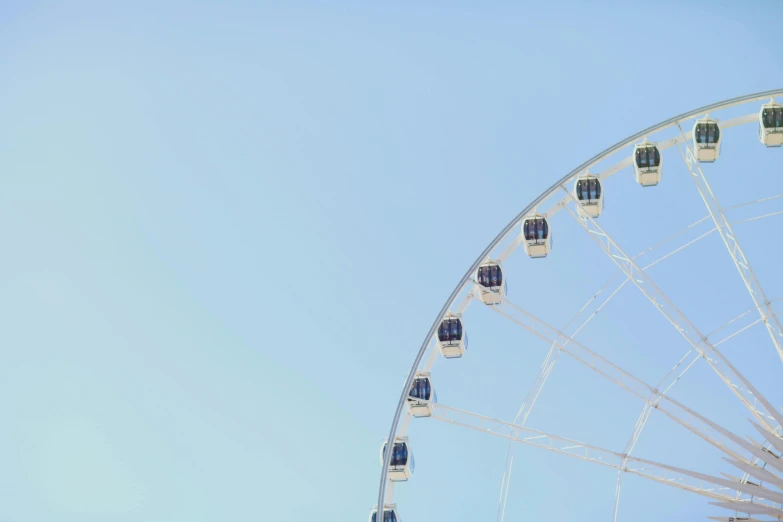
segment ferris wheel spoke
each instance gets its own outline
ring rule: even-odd
[[[660,390],[661,398],[666,395],[679,380],[693,365],[700,357],[698,354],[694,354],[692,347],[678,362],[657,385],[655,389]],[[634,430],[625,447],[623,452],[630,455],[634,449],[636,444],[644,429],[652,411],[661,399],[651,396],[645,404],[635,425]],[[622,474],[618,472],[615,494],[615,501],[613,515],[613,521],[616,521],[619,509],[619,502],[622,480]],[[677,374],[669,383],[668,381],[683,364],[685,365],[681,373]]]
[[[575,335],[591,321],[628,282],[630,279],[626,276],[617,287],[608,296],[575,331],[573,335]],[[646,270],[667,259],[675,254],[680,252],[716,230],[712,229],[706,232],[644,266],[642,270]],[[569,324],[586,310],[591,303],[596,300],[617,277],[624,273],[619,270],[587,303],[568,324]],[[651,248],[633,257],[635,259],[646,253],[651,252]],[[673,239],[677,234],[668,239]],[[658,246],[664,243],[662,241]]]
[[[672,388],[693,365],[700,357],[698,354],[694,354],[694,350],[690,349],[661,380],[655,388],[655,390],[662,390],[657,397],[651,396],[647,401],[635,425],[634,431],[626,445],[623,452],[631,454],[640,436],[652,411],[658,405],[660,401]],[[678,374],[675,372],[684,365],[684,369]]]
[[[690,230],[711,217],[707,215],[674,234],[634,256],[633,259],[637,259],[642,256],[649,253]],[[646,270],[699,241],[718,229],[712,228],[643,267]],[[630,452],[644,428],[650,411],[651,403],[647,402],[644,408],[626,449]],[[572,335],[573,337],[592,320],[625,285],[630,280],[626,277],[620,284],[586,320],[575,331]],[[567,324],[564,330],[585,311],[592,302],[597,299],[616,278],[623,273],[620,269],[579,311]],[[656,388],[665,390],[664,395],[699,358],[699,354],[695,354],[685,370],[668,385],[664,386],[666,381],[677,367],[672,369]],[[783,194],[773,196],[739,204],[727,208],[737,208],[756,204],[780,198]],[[759,319],[717,342],[715,347],[727,341],[758,323]],[[753,308],[710,333],[706,335],[709,338],[718,331],[728,326],[756,309]],[[783,214],[783,210],[750,218],[743,221],[749,221]],[[618,479],[617,490],[620,491],[620,483]],[[693,353],[693,348],[686,355]]]
[[[675,233],[639,253],[631,258],[635,260],[659,248],[665,244],[682,235],[706,221],[710,219],[710,215],[708,214]],[[643,269],[645,270],[698,241],[717,230],[715,226],[697,237],[682,245],[664,256],[660,257],[655,261],[644,266]],[[727,207],[723,210],[732,210],[738,208],[754,205],[783,198],[783,193],[773,196],[759,199],[738,204]],[[738,224],[767,218],[783,214],[783,210],[781,210],[731,222],[734,224]],[[615,276],[622,273],[620,269]]]
[[[561,353],[562,336],[558,336],[552,344],[540,368],[533,385],[526,396],[513,421],[516,425],[522,416],[521,424],[524,426],[551,372]],[[503,522],[508,495],[513,462],[512,450],[514,445],[509,443],[506,459],[506,468],[501,486],[501,494],[498,512],[498,522]],[[616,279],[616,275],[606,283],[603,288],[590,299],[564,327],[563,332],[579,317],[592,301]],[[571,336],[575,336],[608,302],[623,286],[624,281],[604,302]]]
[[[552,368],[560,353],[560,349],[554,352],[558,342],[554,342],[551,346],[546,358],[532,387],[514,419],[514,423],[518,422],[520,415],[524,414],[524,418],[521,424],[524,425],[536,400],[531,401],[531,397],[537,398],[541,391]],[[653,406],[652,398],[649,398],[638,420],[633,434],[626,447],[624,453],[630,453],[646,423]],[[627,276],[570,336],[575,337],[611,300],[628,282]],[[619,270],[587,302],[571,319],[562,330],[564,331],[588,309],[589,305],[605,292],[608,287],[623,273]],[[634,256],[634,260],[651,252],[707,220],[710,216],[705,216],[685,228]],[[509,459],[513,445],[509,445],[506,461],[506,473],[504,473],[504,481],[501,485],[501,500],[499,506],[499,522],[503,522],[503,512],[508,492],[508,483],[506,477],[510,477],[510,470]],[[681,251],[717,229],[714,228],[690,241],[643,267],[646,269]],[[615,509],[613,518],[616,522],[622,473],[618,473],[618,478],[616,488]],[[660,389],[668,377],[677,367],[676,365],[655,389]],[[685,371],[699,358],[697,353],[692,362],[687,367]],[[675,384],[676,379],[667,387],[666,392]],[[547,364],[554,355],[554,359],[551,364]],[[693,352],[692,348],[683,359]]]
[[[716,231],[718,228],[712,228],[681,245],[673,250],[642,267],[642,270],[646,270],[691,246]],[[678,237],[710,218],[709,215],[694,222],[688,226],[674,234],[634,256],[632,259],[636,260]],[[606,289],[619,275],[623,274],[623,270],[618,270],[606,284],[597,292],[593,296],[572,319],[569,324],[575,320],[587,307],[603,293]],[[580,329],[588,323],[629,280],[626,276],[620,285],[588,319],[583,324]],[[752,221],[783,214],[783,210],[772,212],[742,220],[733,222],[733,224]],[[780,198],[783,194],[780,194],[775,196],[744,203],[727,208],[735,208],[759,203]],[[752,308],[747,313],[753,312],[756,308]],[[769,302],[774,303],[778,299],[774,299]],[[711,337],[712,333],[706,336]]]
[[[778,194],[776,195],[770,196],[758,199],[753,201],[736,204],[725,207],[724,206],[724,210],[730,210],[747,206],[769,201],[778,199],[783,197],[783,194]]]
[[[783,214],[783,210],[779,211],[777,211],[770,213],[741,220],[733,222],[732,224],[739,224],[748,222],[758,220]]]
[[[614,383],[619,385],[638,397],[645,399],[650,389],[642,381],[623,370],[567,335],[516,305],[505,297],[500,306],[493,306],[492,310],[543,340],[551,345],[557,345],[560,351],[570,356]]]
[[[733,324],[746,316],[757,309],[753,307],[742,313],[720,326],[710,332],[706,336],[710,339],[714,334],[727,328]]]
[[[688,342],[709,364],[720,378],[758,420],[771,430],[777,428],[770,423],[783,424],[783,416],[769,402],[709,341],[655,284],[652,280],[617,244],[572,198],[572,204],[577,207],[574,211],[570,205],[565,208],[588,233],[612,260]],[[560,187],[571,197],[567,189]]]
[[[630,280],[626,277],[620,284],[574,332],[572,336],[577,335],[608,303],[625,285]],[[648,401],[637,423],[637,427],[625,450],[631,451],[649,415],[653,402]],[[652,251],[708,219],[708,215],[680,231],[636,255],[633,259],[636,259]],[[715,230],[714,228],[643,267],[646,269],[662,261],[696,242]],[[567,324],[564,330],[587,309],[588,305],[598,297],[623,271],[618,271],[580,310]],[[693,352],[692,348],[664,378],[655,389],[661,389],[669,377],[685,360]],[[699,357],[697,353],[683,372],[687,371]],[[682,375],[681,373],[672,383],[665,387],[664,395]],[[617,489],[619,492],[620,486],[618,481]],[[752,309],[746,313],[754,311]]]
[[[542,339],[561,338],[566,341],[560,346],[560,350],[593,371],[622,388],[664,414],[675,422],[728,455],[742,461],[750,461],[743,454],[747,452],[762,459],[766,456],[741,438],[677,401],[661,393],[658,388],[654,388],[593,351],[504,298],[502,303],[504,309],[494,305],[492,309]],[[668,374],[672,375],[680,363]]]
[[[760,318],[743,327],[730,335],[715,343],[714,346],[718,346],[730,340],[734,337],[756,325],[762,322],[762,318]]]
[[[661,395],[666,395],[674,386],[690,369],[701,357],[698,353],[694,353],[694,349],[690,349],[667,374],[655,388],[660,391]],[[647,420],[652,409],[657,402],[648,401],[641,413],[636,425],[634,431],[623,452],[631,453],[646,424]],[[707,334],[708,339],[714,334],[726,328],[755,310],[755,307],[743,313]],[[715,347],[727,341],[762,321],[759,319],[751,323],[726,336],[721,340],[715,343]],[[677,374],[675,371],[682,366],[683,370]]]
[[[699,162],[695,156],[691,147],[686,144],[685,153],[678,144],[678,150],[694,181],[704,203],[747,289],[767,328],[773,344],[783,362],[783,329],[778,319],[774,315],[770,303],[747,258],[721,206],[700,166]]]
[[[726,457],[721,457],[727,462],[745,473],[745,477],[741,480],[747,481],[750,476],[755,477],[765,482],[772,484],[778,488],[783,490],[783,479],[765,469],[753,464],[734,460]]]
[[[666,375],[656,387],[665,396],[672,388],[699,359],[700,355],[691,348]],[[633,432],[623,452],[628,454],[632,452],[639,438],[645,427],[653,408],[656,403],[648,400],[643,409],[636,424]],[[731,325],[740,319],[753,312],[756,308],[752,308],[707,334],[707,338]],[[621,489],[622,474],[618,472],[613,520],[616,521],[619,508],[619,497]],[[715,344],[716,346],[727,341],[761,321],[758,320],[729,335]],[[742,478],[747,481],[749,468],[756,466],[742,462],[741,465],[749,467],[741,469],[747,474]],[[684,365],[684,369],[679,374],[675,374],[675,371]],[[753,465],[759,459],[755,455]]]
[[[513,421],[515,425],[522,417],[521,424],[525,425],[528,417],[538,398],[561,352],[561,347],[558,342],[559,336],[551,345],[546,357],[540,368],[533,385],[526,396]],[[505,469],[502,483],[501,484],[501,494],[498,509],[498,522],[503,522],[505,513],[505,509],[509,492],[510,482],[513,466],[513,445],[510,440],[507,450]]]
[[[519,443],[543,449],[635,475],[725,502],[753,502],[783,516],[781,505],[783,501],[783,494],[757,485],[747,484],[653,461],[642,459],[523,426],[502,421],[478,414],[438,404],[432,418],[449,424],[466,428]]]
[[[534,384],[520,408],[513,422],[517,423],[524,411],[522,423],[524,425],[539,395],[561,352],[558,342],[561,338],[560,335],[551,346]],[[503,522],[506,502],[508,497],[511,468],[508,461],[513,445],[509,444],[507,459],[507,473],[503,475],[506,482],[505,490],[501,488],[502,510],[499,510],[499,522]],[[603,302],[571,335],[576,336],[624,286],[628,279],[625,279]],[[621,273],[619,271],[588,301],[566,325],[563,329],[564,332],[588,307]],[[618,492],[620,486],[618,481]]]
[[[738,500],[740,501],[720,502],[710,502],[709,504],[733,511],[751,514],[767,515],[781,519],[780,510],[774,507],[763,505],[752,500],[750,501]],[[745,520],[729,517],[729,522],[746,522]],[[709,517],[718,520],[726,520],[724,519],[718,519],[711,517]]]
[[[502,478],[500,496],[498,502],[498,513],[496,519],[497,522],[503,522],[505,515],[505,510],[507,502],[509,489],[510,485],[511,475],[513,469],[514,453],[513,455],[514,444],[512,440],[508,440],[508,445],[505,470]]]

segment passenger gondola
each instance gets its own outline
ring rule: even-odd
[[[410,450],[407,437],[396,437],[392,449],[392,454],[387,475],[390,481],[406,481],[412,475],[414,468],[414,461],[412,452]],[[383,464],[385,454],[388,444],[384,443],[381,450],[381,463]]]
[[[772,101],[768,104],[762,105],[759,115],[759,135],[760,141],[768,147],[779,147],[783,145],[783,105],[775,103]]]
[[[407,398],[407,403],[410,413],[415,417],[427,417],[432,416],[433,406],[437,401],[437,397],[433,387],[430,374],[419,372],[415,376]]]
[[[462,320],[460,314],[448,314],[442,321],[437,333],[437,340],[439,348],[444,357],[449,358],[457,358],[462,356],[467,348],[467,334],[464,330]]]
[[[587,214],[594,218],[598,217],[601,213],[603,208],[603,193],[600,179],[596,176],[589,174],[585,174],[576,178],[573,194],[575,198],[579,203]]]
[[[401,522],[396,509],[396,504],[384,504],[383,522]],[[370,514],[369,522],[377,522],[377,513],[378,509],[376,504]]]
[[[710,119],[708,116],[704,118],[696,120],[693,129],[692,135],[693,147],[698,161],[704,163],[713,162],[718,159],[720,153],[721,137],[721,131],[717,120]]]
[[[491,305],[496,305],[501,303],[506,294],[507,287],[500,262],[488,261],[481,265],[478,269],[476,275],[476,279],[480,293],[480,298],[484,304]]]
[[[525,252],[532,258],[542,258],[547,256],[551,249],[552,240],[551,234],[547,220],[545,216],[538,214],[532,214],[525,218],[523,223],[522,230],[525,242]]]
[[[639,144],[635,145],[633,154],[635,179],[642,187],[655,186],[660,182],[662,170],[661,162],[662,158],[658,147],[653,143],[648,143],[646,140]]]

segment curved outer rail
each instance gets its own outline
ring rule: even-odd
[[[519,224],[526,215],[575,176],[588,169],[620,150],[644,137],[704,113],[777,96],[783,96],[783,88],[738,97],[709,105],[684,113],[647,128],[606,149],[588,160],[557,181],[553,185],[534,200],[504,227],[477,258],[463,276],[446,301],[427,333],[412,365],[399,398],[387,440],[394,440],[402,411],[416,372],[443,317],[483,261],[508,234],[512,230]],[[380,522],[383,520],[383,510],[387,481],[387,474],[392,452],[385,452],[381,473],[377,503],[379,515],[375,518]]]

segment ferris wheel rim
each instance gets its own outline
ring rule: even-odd
[[[456,300],[470,280],[471,276],[493,251],[523,219],[537,208],[539,204],[561,189],[572,179],[619,151],[643,138],[672,126],[678,125],[682,122],[712,111],[720,110],[743,104],[783,95],[783,88],[749,94],[713,103],[675,116],[644,129],[616,143],[584,162],[554,183],[538,196],[521,211],[500,231],[476,259],[462,277],[449,296],[433,322],[414,360],[402,390],[386,441],[393,441],[397,435],[400,418],[405,405],[407,396],[418,369],[444,315],[448,313]],[[382,461],[380,481],[376,508],[380,516],[375,519],[379,522],[384,520],[383,514],[386,503],[386,488],[388,481],[388,472],[392,452],[384,452]]]

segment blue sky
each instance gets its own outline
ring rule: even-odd
[[[624,3],[493,3],[233,3],[137,2],[126,7],[98,2],[0,4],[0,207],[3,363],[0,367],[0,518],[11,521],[365,520],[377,492],[379,450],[405,376],[426,330],[460,276],[499,229],[542,190],[596,152],[662,119],[714,101],[783,86],[783,52],[766,31],[783,13],[779,2]],[[504,442],[424,420],[410,429],[418,468],[411,482],[396,489],[405,522],[493,518],[506,449]],[[474,304],[467,317],[472,346],[465,359],[435,364],[440,401],[501,418],[512,417],[534,377],[547,347]],[[509,298],[561,327],[614,272],[614,266],[564,213],[552,223],[558,240],[550,258],[534,263],[518,251],[508,264]],[[610,520],[615,474],[522,447],[517,456],[506,520],[540,518]],[[529,424],[588,442],[621,450],[642,405],[568,361],[557,367]],[[629,252],[636,253],[706,214],[679,158],[670,151],[662,185],[642,190],[627,171],[610,180],[603,223]],[[638,292],[626,287],[584,334],[583,341],[651,382],[658,379],[688,348]],[[705,332],[713,329],[752,305],[717,235],[650,272]],[[779,151],[760,147],[752,125],[726,132],[722,158],[707,171],[723,204],[729,205],[783,192]],[[642,521],[721,514],[704,500],[631,478],[625,482],[620,516]],[[636,454],[720,472],[718,455],[663,418],[653,418]],[[705,366],[695,366],[676,396],[745,434],[744,412]],[[778,361],[764,330],[756,327],[725,347],[778,405],[783,404]],[[780,217],[737,227],[769,297],[783,297],[777,264]]]

